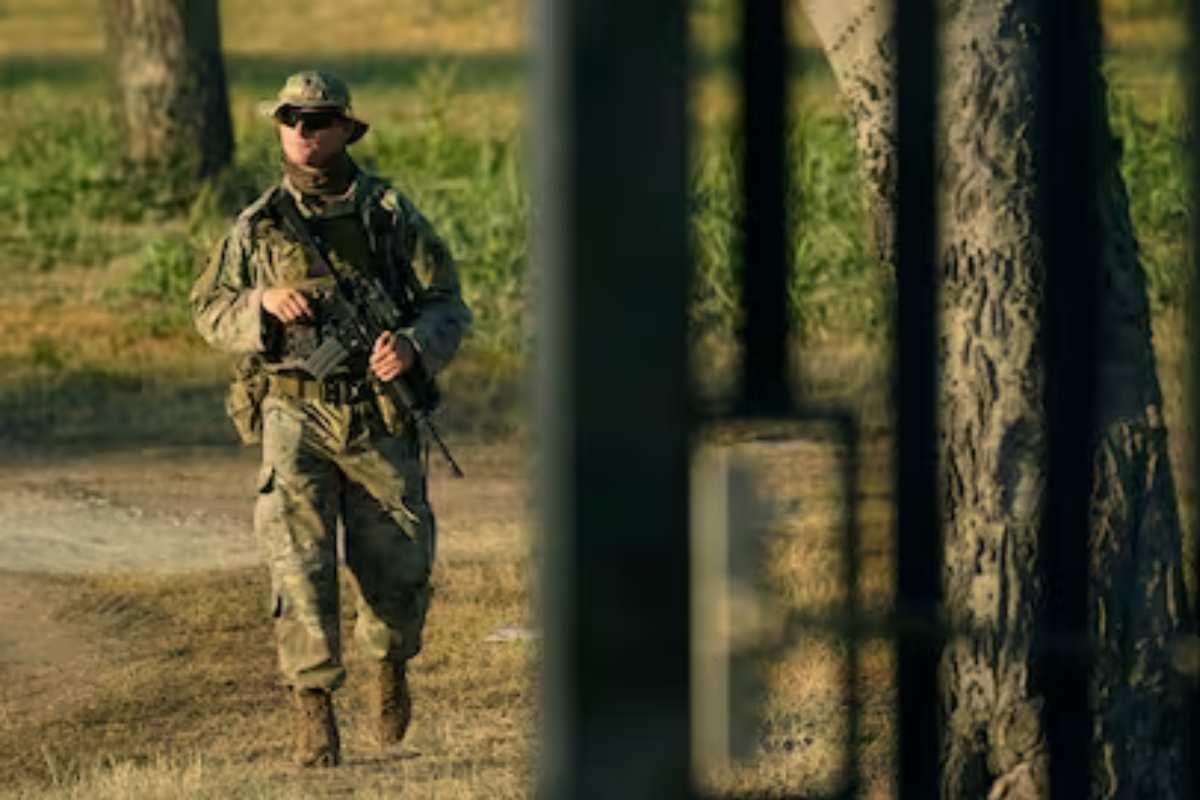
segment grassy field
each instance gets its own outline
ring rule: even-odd
[[[437,222],[460,261],[478,326],[448,378],[448,427],[459,437],[484,440],[523,431],[520,382],[529,351],[527,229],[536,210],[527,176],[528,0],[354,0],[290,3],[287,15],[253,0],[223,0],[221,9],[238,155],[231,170],[194,197],[182,199],[176,181],[133,179],[114,157],[120,138],[108,108],[98,8],[85,0],[0,1],[0,95],[13,113],[0,128],[0,441],[68,448],[226,444],[233,440],[219,405],[229,364],[190,333],[183,299],[202,258],[239,208],[274,178],[276,144],[255,108],[292,71],[311,66],[333,69],[351,83],[359,111],[375,125],[354,156],[393,181]],[[426,652],[413,678],[431,721],[415,734],[416,757],[382,765],[365,758],[338,776],[298,777],[281,767],[286,716],[270,659],[261,570],[230,570],[183,576],[121,575],[76,579],[4,574],[13,586],[36,586],[54,623],[82,648],[77,674],[41,675],[52,694],[85,673],[97,691],[42,706],[0,693],[0,798],[282,797],[527,797],[535,752],[535,644],[481,650],[480,640],[499,624],[531,618],[530,531],[522,518],[500,533],[450,549],[441,566]],[[890,603],[886,375],[891,278],[868,254],[851,136],[811,36],[798,22],[792,35],[804,70],[794,83],[791,204],[806,214],[792,241],[796,272],[789,295],[796,333],[798,374],[813,400],[846,402],[862,412],[871,427],[861,467],[861,585],[847,593],[836,462],[844,454],[810,431],[797,432],[790,447],[749,444],[744,453],[768,475],[771,582],[782,605],[816,614],[854,602],[873,612]],[[1184,417],[1190,209],[1178,1],[1105,0],[1114,127],[1125,143],[1124,169],[1148,275],[1174,461],[1188,512],[1196,494],[1184,456],[1193,434]],[[879,640],[851,649],[825,634],[809,631],[766,668],[767,707],[759,745],[751,763],[705,774],[716,790],[779,794],[785,785],[832,793],[854,762],[867,797],[891,796],[891,650]],[[694,144],[690,192],[696,275],[691,313],[697,342],[722,342],[738,323],[737,93],[729,70],[733,3],[709,0],[694,4]],[[845,758],[847,686],[859,686],[858,760]],[[351,683],[344,708],[355,748],[360,707]],[[522,452],[506,463],[513,474],[525,469]]]

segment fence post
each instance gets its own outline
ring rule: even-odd
[[[1040,4],[1041,22],[1038,113],[1041,232],[1045,248],[1046,280],[1043,312],[1049,464],[1040,547],[1045,587],[1045,607],[1039,657],[1050,768],[1050,797],[1075,798],[1089,783],[1091,721],[1089,711],[1090,660],[1087,647],[1088,513],[1092,474],[1091,441],[1095,431],[1096,331],[1100,222],[1095,200],[1097,122],[1094,72],[1098,67],[1099,25],[1095,0],[1045,0]]]
[[[541,611],[545,637],[542,695],[541,797],[577,800],[604,798],[663,800],[689,795],[689,649],[688,450],[689,413],[685,308],[689,274],[685,196],[687,180],[687,75],[685,3],[635,0],[538,0],[536,7],[536,221],[537,349],[536,406],[541,543]]]
[[[895,3],[898,56],[897,93],[898,136],[897,217],[897,342],[895,375],[897,411],[896,443],[898,676],[900,738],[899,755],[901,797],[923,800],[939,796],[940,734],[939,730],[937,669],[941,648],[939,617],[942,547],[936,497],[937,368],[936,359],[937,304],[935,270],[936,197],[933,162],[937,119],[935,14],[933,0],[908,0]]]
[[[787,57],[785,5],[783,0],[743,0],[741,53],[742,111],[744,142],[742,183],[744,208],[744,261],[742,299],[746,315],[743,340],[741,412],[751,416],[784,416],[791,410],[787,374],[788,363],[787,282],[789,269],[785,191],[788,173],[785,155],[788,61]]]

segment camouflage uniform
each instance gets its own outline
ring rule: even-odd
[[[339,637],[336,525],[340,518],[344,527],[344,558],[358,588],[355,638],[365,659],[401,664],[419,651],[427,606],[435,532],[417,433],[404,419],[394,419],[370,389],[363,360],[321,386],[295,369],[313,343],[303,324],[282,325],[261,308],[262,292],[271,287],[306,288],[333,280],[287,231],[277,204],[293,202],[337,268],[376,275],[398,302],[408,296],[415,311],[410,327],[397,331],[414,345],[419,368],[436,375],[453,356],[472,318],[461,297],[457,270],[447,250],[426,219],[403,196],[382,181],[359,171],[348,194],[331,203],[304,196],[286,178],[246,209],[215,248],[190,297],[197,330],[211,345],[234,354],[256,357],[269,378],[270,391],[262,402],[262,460],[254,519],[255,530],[270,569],[279,664],[286,682],[297,689],[335,690],[344,679]]]

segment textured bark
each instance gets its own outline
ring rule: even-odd
[[[891,8],[889,3],[872,0],[845,2],[838,0],[804,0],[803,7],[825,50],[856,132],[858,153],[873,231],[873,242],[880,260],[889,264],[895,264],[895,216],[892,212],[895,198],[897,170],[895,124],[896,120],[895,78],[896,62],[895,44],[890,34]]]
[[[1037,230],[1037,155],[1034,137],[1037,20],[1034,0],[963,0],[943,4],[943,62],[938,153],[941,383],[940,451],[945,547],[944,587],[947,619],[958,632],[943,653],[941,679],[944,721],[943,794],[944,798],[1032,798],[1046,795],[1047,761],[1036,666],[1035,625],[1040,613],[1039,534],[1047,478],[1044,361],[1039,323],[1046,269]],[[1118,170],[1119,146],[1109,131],[1106,109],[1097,107],[1094,116],[1100,144],[1096,192],[1103,224],[1098,344],[1100,370],[1090,532],[1090,619],[1097,657],[1091,683],[1093,712],[1093,739],[1093,798],[1183,798],[1182,714],[1171,693],[1170,647],[1185,625],[1181,537],[1150,335],[1149,309],[1124,185]],[[895,263],[890,223],[895,202],[894,52],[886,2],[812,0],[804,4],[828,54],[855,124],[881,256]]]
[[[183,168],[198,176],[210,176],[229,163],[234,149],[221,50],[217,0],[103,0],[103,11],[125,141],[125,158],[150,170]]]

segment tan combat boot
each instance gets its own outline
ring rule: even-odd
[[[331,694],[327,691],[312,689],[301,689],[293,691],[293,704],[296,711],[295,745],[292,759],[299,767],[334,767],[340,763],[340,742],[334,712]]]
[[[378,662],[372,666],[373,673],[368,688],[368,708],[375,725],[375,739],[378,746],[384,748],[397,744],[403,739],[411,721],[412,702],[406,678],[405,663]]]

